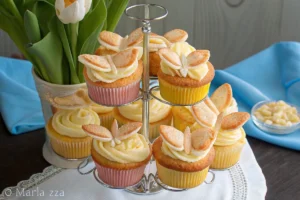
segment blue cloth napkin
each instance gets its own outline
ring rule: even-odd
[[[34,130],[40,128],[44,127],[44,121],[39,98],[36,90],[33,78],[31,72],[32,65],[30,62],[21,60],[0,57],[0,111],[6,125],[9,131],[13,134],[18,134]]]
[[[217,87],[226,82],[232,86],[234,96],[237,101],[238,105],[240,111],[245,111],[250,113],[252,108],[257,102],[265,100],[283,100],[294,104],[300,106],[300,43],[294,42],[282,42],[273,45],[265,50],[254,55],[245,60],[230,67],[225,70],[217,70],[211,87],[210,92],[214,91]],[[276,145],[296,150],[300,150],[300,130],[288,135],[272,135],[264,132],[258,129],[250,119],[244,126],[247,135],[257,138]]]

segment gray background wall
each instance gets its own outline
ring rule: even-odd
[[[146,0],[131,0],[130,5],[137,3],[156,3],[164,6],[169,10],[169,14],[167,18],[159,22],[152,22],[152,31],[161,34],[175,28],[180,28],[186,30],[189,34],[188,42],[197,48],[208,49],[211,51],[211,60],[216,68],[224,68],[244,59],[249,56],[267,47],[275,42],[291,40],[300,41],[300,0]],[[12,52],[17,52],[17,48],[13,45],[6,34],[0,31],[0,56],[9,56]],[[139,26],[139,23],[131,20],[123,16],[116,31],[123,35],[130,33],[132,30]]]

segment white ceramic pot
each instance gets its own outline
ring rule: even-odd
[[[32,74],[35,82],[36,88],[38,92],[41,102],[42,109],[45,122],[46,123],[53,115],[51,105],[49,101],[48,102],[49,97],[53,98],[56,97],[60,97],[72,94],[80,88],[86,86],[86,84],[85,83],[70,85],[65,85],[53,84],[45,81],[40,78],[35,74],[34,70],[32,70]],[[77,167],[82,160],[67,160],[57,155],[52,149],[49,142],[47,135],[46,136],[46,141],[43,147],[43,155],[47,162],[58,167],[65,168],[77,168]]]

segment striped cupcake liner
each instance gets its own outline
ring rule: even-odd
[[[114,88],[106,88],[98,86],[96,86],[92,84],[87,81],[88,92],[90,97],[95,103],[108,106],[119,105],[121,105],[129,103],[133,101],[138,98],[139,94],[140,84],[140,80],[127,85],[122,87]]]
[[[123,188],[137,184],[142,178],[144,174],[144,172],[146,165],[143,165],[137,168],[125,170],[121,170],[110,168],[105,167],[100,165],[94,161],[96,166],[97,172],[100,179],[105,183],[114,187],[118,187]]]
[[[76,141],[76,139],[73,140],[75,141],[68,141],[68,142],[60,140],[48,134],[50,141],[51,146],[55,152],[56,153],[61,156],[67,159],[79,159],[87,157],[91,154],[91,148],[92,138],[88,137],[88,139],[80,142]]]

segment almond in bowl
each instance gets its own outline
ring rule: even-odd
[[[281,100],[276,102],[274,101],[266,101],[258,102],[252,109],[252,119],[255,125],[262,130],[269,133],[278,134],[288,134],[294,132],[300,128],[300,108],[294,105],[285,102]]]

